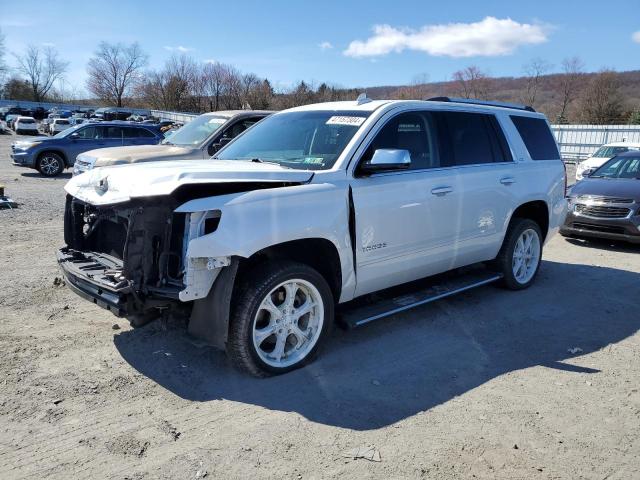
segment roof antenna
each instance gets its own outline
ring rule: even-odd
[[[358,105],[360,105],[368,103],[372,101],[369,97],[368,99],[366,92],[365,93],[361,93],[357,98],[356,101]]]

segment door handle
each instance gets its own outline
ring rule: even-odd
[[[444,186],[440,187],[432,188],[431,193],[434,195],[438,196],[442,196],[452,192],[453,188],[449,186]]]
[[[510,185],[516,182],[515,178],[513,177],[504,177],[500,179],[500,183],[504,185]]]

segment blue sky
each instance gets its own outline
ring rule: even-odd
[[[120,42],[138,41],[150,57],[150,67],[159,67],[174,52],[184,51],[200,61],[218,60],[270,79],[277,86],[285,87],[301,80],[352,87],[363,86],[407,84],[426,73],[431,81],[449,80],[453,71],[474,64],[496,76],[519,76],[524,64],[535,57],[543,58],[558,69],[562,58],[579,55],[589,71],[607,67],[619,70],[640,69],[640,32],[640,7],[640,0],[531,1],[455,1],[447,2],[396,0],[391,2],[331,0],[309,2],[300,0],[182,1],[147,0],[98,2],[66,0],[58,2],[0,0],[0,25],[9,52],[20,52],[29,44],[53,44],[70,63],[66,82],[80,88],[84,85],[86,63],[99,41]]]

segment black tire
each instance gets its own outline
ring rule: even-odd
[[[238,369],[256,377],[265,377],[285,373],[303,366],[311,362],[317,355],[332,330],[334,321],[334,302],[331,290],[325,279],[314,269],[304,264],[288,261],[272,261],[260,265],[245,273],[240,281],[237,289],[234,293],[234,307],[231,314],[226,352],[233,363]],[[267,364],[260,358],[253,341],[253,331],[259,307],[267,295],[280,284],[291,279],[300,279],[311,283],[318,291],[323,303],[324,313],[323,324],[318,338],[315,344],[305,357],[296,363],[285,367],[277,367]]]
[[[65,163],[63,158],[59,154],[52,152],[43,152],[38,158],[36,167],[39,172],[44,176],[49,177],[53,177],[57,176],[61,174],[65,167]]]
[[[537,223],[530,219],[514,217],[509,226],[501,249],[493,263],[496,270],[503,275],[502,284],[505,288],[512,290],[519,290],[527,288],[533,283],[538,273],[541,261],[543,239],[540,227]],[[530,279],[523,283],[517,280],[513,271],[513,257],[516,244],[519,238],[525,231],[531,229],[537,233],[540,250],[537,264],[534,272]]]

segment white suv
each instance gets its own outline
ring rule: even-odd
[[[360,97],[358,101],[309,105],[277,113],[259,123],[218,152],[214,160],[162,162],[99,168],[73,178],[66,186],[65,245],[57,258],[72,290],[118,315],[129,317],[135,327],[160,314],[187,315],[189,332],[213,345],[225,349],[238,367],[257,376],[281,373],[302,366],[314,357],[337,317],[352,327],[458,292],[496,281],[513,290],[529,287],[537,275],[544,243],[558,230],[566,215],[566,173],[545,117],[529,108],[467,101],[373,101]]]
[[[20,116],[15,120],[14,127],[16,134],[25,134],[38,135],[38,125],[35,119],[31,117]]]

